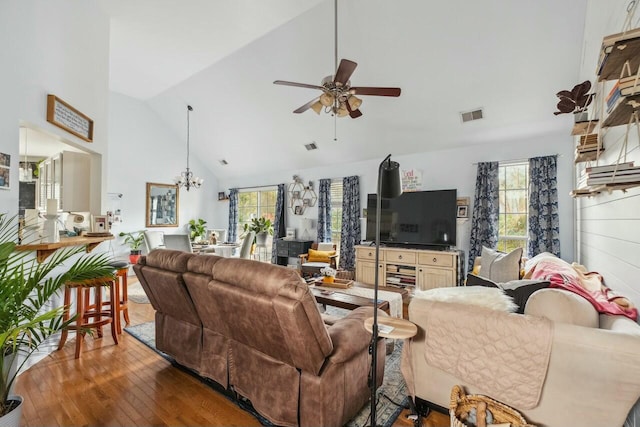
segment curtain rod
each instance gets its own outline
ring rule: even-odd
[[[511,163],[526,162],[530,159],[529,158],[525,158],[523,159],[514,159],[502,160],[498,160],[499,164],[500,162],[507,163]],[[558,157],[563,157],[563,155],[558,153],[554,154],[549,155],[551,156],[554,155]],[[475,162],[471,164],[473,165],[477,165],[482,162]],[[543,156],[533,156],[536,157],[545,157]]]
[[[276,187],[281,184],[273,184],[269,185],[252,186],[244,187],[233,187],[238,190],[254,189],[272,187]],[[234,188],[229,188],[229,190],[233,189]]]

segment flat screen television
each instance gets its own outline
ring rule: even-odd
[[[456,244],[457,189],[431,191],[407,192],[394,199],[382,199],[381,204],[380,233],[380,243],[389,246],[411,246],[442,249]],[[366,240],[375,242],[376,222],[376,194],[368,194]]]

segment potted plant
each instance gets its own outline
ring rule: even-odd
[[[45,262],[38,263],[29,251],[15,251],[18,239],[18,226],[15,217],[8,219],[5,213],[0,215],[0,425],[19,425],[22,407],[22,397],[10,394],[18,373],[30,357],[42,343],[61,330],[74,320],[63,321],[64,307],[49,308],[50,300],[64,285],[67,281],[76,281],[113,275],[113,269],[110,265],[111,261],[106,253],[82,256],[72,261],[72,257],[85,252],[84,245],[60,249],[49,256]],[[56,273],[61,265],[65,267],[64,272]]]
[[[250,231],[254,231],[256,235],[254,242],[256,245],[260,245],[265,246],[268,235],[273,235],[273,226],[270,219],[263,217],[259,218],[252,218],[250,223],[244,224],[244,232],[243,236]]]
[[[141,252],[140,248],[144,241],[144,235],[142,231],[136,232],[120,232],[119,235],[121,237],[125,237],[123,243],[128,244],[130,248],[130,252],[129,259],[131,264],[136,264],[140,256]]]
[[[560,99],[557,105],[558,111],[554,112],[554,115],[566,113],[574,113],[575,123],[578,123],[588,121],[588,116],[587,107],[592,102],[594,94],[588,94],[591,88],[591,84],[589,80],[587,80],[575,86],[571,91],[563,90],[557,93],[556,96]]]
[[[205,237],[206,233],[206,228],[205,226],[207,222],[201,218],[197,220],[192,219],[188,222],[190,233],[190,237],[193,242],[201,241]]]

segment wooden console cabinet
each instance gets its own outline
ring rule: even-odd
[[[375,278],[375,272],[377,267],[379,272],[379,286],[393,286],[414,289],[426,290],[438,287],[448,287],[457,286],[459,282],[459,253],[455,251],[445,251],[380,247],[379,264],[375,266],[375,246],[356,246],[356,281],[373,285]]]

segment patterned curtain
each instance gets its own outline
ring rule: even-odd
[[[272,254],[271,263],[276,265],[277,261],[276,243],[278,238],[284,237],[286,235],[285,220],[284,204],[285,184],[279,184],[277,188],[277,193],[275,213],[274,226],[274,230],[272,248]]]
[[[529,161],[529,172],[530,176],[529,183],[528,252],[528,256],[532,257],[543,252],[549,252],[560,257],[559,223],[557,185],[557,155],[532,158]]]
[[[482,247],[496,248],[498,240],[499,193],[499,162],[484,162],[477,165],[477,175],[475,191],[474,204],[470,238],[470,244],[468,264],[468,271],[472,270],[475,258],[481,255]]]
[[[229,198],[229,218],[228,241],[231,242],[237,242],[238,212],[238,189],[230,189]]]
[[[339,263],[340,269],[351,271],[355,269],[355,245],[359,244],[361,240],[360,219],[360,189],[358,176],[343,177],[343,192],[342,221],[340,251]]]
[[[330,195],[331,183],[331,179],[319,179],[318,206],[317,235],[317,240],[319,243],[324,242],[331,242],[331,199]]]

